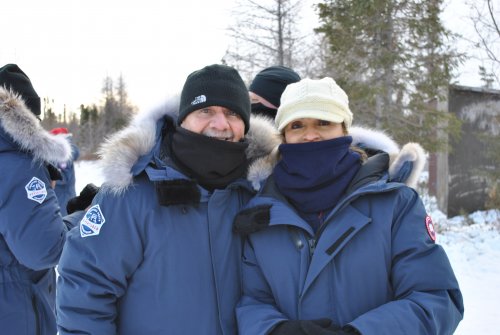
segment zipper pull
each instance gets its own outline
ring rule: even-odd
[[[310,239],[308,239],[309,247],[310,256],[312,257],[313,254],[315,250],[316,246],[316,239],[312,238]]]

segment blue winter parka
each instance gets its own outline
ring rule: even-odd
[[[20,335],[56,335],[55,310],[55,268],[63,249],[67,229],[60,214],[58,202],[51,185],[47,164],[62,163],[70,157],[70,144],[63,138],[58,138],[43,129],[39,121],[31,112],[17,94],[0,87],[0,333]]]
[[[80,228],[71,231],[60,262],[57,297],[58,326],[60,334],[173,334],[236,335],[235,306],[241,294],[240,267],[242,241],[240,236],[232,232],[232,222],[235,215],[254,193],[248,180],[241,178],[223,189],[208,192],[176,169],[169,159],[159,160],[160,146],[173,122],[166,107],[145,116],[138,116],[130,126],[113,137],[102,150],[105,182],[80,223]],[[277,145],[271,141],[274,129],[269,121],[253,119],[246,139],[249,143],[247,155],[251,161],[266,154]],[[161,205],[156,191],[160,186],[166,199]]]
[[[61,211],[61,215],[66,216],[67,214],[66,205],[70,199],[76,196],[75,183],[76,183],[75,170],[75,162],[79,157],[80,153],[79,149],[73,141],[71,135],[57,135],[62,136],[67,138],[71,145],[71,159],[63,163],[58,165],[59,170],[62,176],[62,179],[57,181],[54,189],[59,202]]]
[[[452,334],[463,316],[463,301],[456,278],[443,248],[435,243],[433,225],[417,193],[411,188],[401,183],[387,182],[387,174],[382,178],[359,184],[358,188],[346,195],[324,219],[322,227],[315,233],[278,191],[271,176],[259,193],[238,216],[234,224],[249,233],[245,243],[242,261],[243,296],[237,308],[238,332],[243,335],[267,334],[280,322],[287,320],[306,320],[329,318],[338,326],[352,325],[363,335],[380,334]]]

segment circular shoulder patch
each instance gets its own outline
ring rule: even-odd
[[[436,234],[432,220],[430,216],[428,214],[425,219],[425,223],[428,234],[432,240],[433,241],[435,242],[436,240]]]

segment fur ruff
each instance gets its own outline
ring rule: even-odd
[[[42,128],[39,121],[36,117],[26,106],[21,96],[11,90],[9,90],[4,87],[0,87],[0,125],[19,147],[21,151],[27,152],[33,155],[35,162],[40,163],[47,162],[55,165],[66,162],[71,159],[71,147],[66,137],[54,135]]]
[[[390,155],[396,155],[399,151],[399,147],[395,141],[388,135],[381,131],[360,127],[356,127],[352,126],[349,131],[349,135],[351,135],[353,139],[352,146],[359,146],[362,144],[369,148],[382,150],[386,152]]]
[[[132,185],[133,177],[131,169],[140,157],[150,152],[155,144],[156,122],[166,115],[176,116],[178,111],[178,97],[168,102],[161,107],[146,113],[138,114],[132,121],[129,126],[116,133],[110,138],[106,140],[99,150],[99,154],[101,158],[100,165],[104,178],[106,189],[115,194],[119,194],[125,191],[128,187]],[[265,160],[269,153],[280,144],[281,140],[279,134],[268,118],[257,116],[252,116],[250,120],[250,129],[246,135],[246,138],[249,144],[246,153],[251,165],[258,164],[260,160]]]
[[[99,151],[101,159],[100,164],[107,189],[116,194],[124,192],[133,183],[133,176],[130,170],[140,157],[150,152],[155,144],[156,122],[166,115],[176,117],[178,110],[178,96],[159,108],[137,115],[127,127],[113,135],[103,143]],[[247,177],[256,191],[260,188],[261,184],[271,173],[279,158],[278,146],[281,142],[281,136],[269,118],[252,115],[250,121],[250,129],[246,136],[249,146],[246,152],[251,163],[248,170]],[[411,187],[415,187],[426,161],[425,153],[420,145],[416,143],[407,143],[401,150],[394,140],[383,132],[360,127],[351,127],[350,134],[353,138],[353,145],[363,144],[368,147],[385,151],[390,155],[390,163],[389,176],[395,176],[405,161],[413,161],[413,169],[405,184]]]
[[[357,146],[361,144],[372,149],[382,150],[389,154],[390,159],[389,178],[396,176],[405,162],[409,161],[413,162],[413,168],[405,184],[410,187],[415,188],[417,185],[418,179],[425,166],[426,160],[426,156],[422,147],[417,143],[409,143],[403,146],[401,150],[396,142],[389,136],[383,132],[371,129],[359,127],[351,127],[349,133],[353,138],[352,146]],[[270,155],[255,162],[250,168],[248,176],[254,188],[258,190],[262,180],[266,179],[272,172],[279,159],[279,154],[278,147],[275,147]]]
[[[427,158],[424,149],[417,143],[410,142],[404,145],[398,154],[394,155],[390,155],[391,160],[390,158],[389,176],[393,176],[397,174],[397,173],[404,163],[408,161],[413,162],[413,166],[412,171],[405,182],[409,187],[416,188],[420,175],[424,169]]]
[[[369,148],[382,150],[388,153],[390,157],[389,178],[395,176],[401,168],[405,162],[409,161],[413,163],[413,167],[411,172],[405,183],[408,187],[416,188],[420,176],[425,166],[427,158],[424,149],[419,145],[421,144],[411,142],[406,144],[400,149],[397,143],[388,135],[381,131],[359,127],[351,127],[350,134],[353,138],[353,145],[356,146],[363,144]]]

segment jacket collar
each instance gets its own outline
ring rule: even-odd
[[[116,133],[102,145],[99,151],[100,159],[100,167],[104,176],[104,186],[113,193],[122,193],[132,184],[133,177],[143,172],[149,163],[157,157],[161,140],[161,133],[164,125],[168,118],[176,120],[178,113],[178,98],[169,101],[159,108],[137,115],[126,128]],[[272,150],[280,144],[279,134],[268,118],[257,116],[252,116],[250,122],[250,129],[245,137],[249,144],[246,154],[250,162],[249,171],[253,170],[251,166],[265,160]],[[257,177],[249,174],[248,179],[253,183],[258,183]]]
[[[12,147],[16,149],[33,155],[35,162],[44,162],[56,165],[68,161],[71,157],[71,148],[70,144],[66,138],[61,136],[52,135],[41,126],[39,121],[36,117],[26,106],[21,96],[12,91],[0,86],[0,126],[12,141]]]
[[[417,143],[407,143],[401,148],[390,136],[383,132],[361,127],[351,127],[349,133],[353,140],[352,145],[362,148],[368,148],[372,151],[381,151],[386,153],[389,157],[388,179],[391,181],[396,181],[404,183],[410,187],[415,188],[426,163],[426,156],[422,147]],[[279,154],[277,146],[268,156],[261,159],[250,167],[248,175],[249,175],[255,189],[260,189],[261,184],[272,172],[279,159]]]

